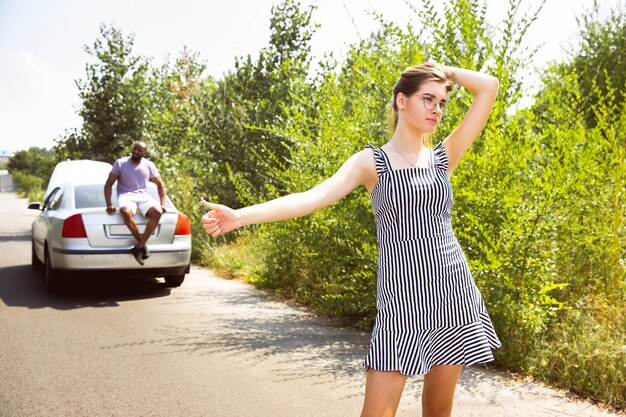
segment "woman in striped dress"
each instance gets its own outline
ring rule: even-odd
[[[216,236],[246,225],[282,220],[306,215],[337,201],[362,184],[370,193],[375,210],[379,258],[377,289],[377,315],[369,351],[363,364],[367,369],[365,396],[361,417],[395,416],[407,375],[425,374],[422,395],[422,417],[451,416],[455,387],[463,366],[493,361],[491,350],[500,345],[480,294],[474,282],[463,253],[452,231],[450,212],[452,205],[452,191],[449,179],[462,157],[485,126],[497,95],[498,81],[492,76],[468,70],[435,64],[425,64],[405,69],[394,88],[392,104],[396,131],[382,148],[368,147],[349,158],[333,176],[306,192],[288,195],[268,202],[236,210],[218,204],[202,202],[209,211],[201,219],[207,233]],[[432,150],[424,142],[440,123],[451,81],[455,82],[473,93],[472,105],[459,126]]]

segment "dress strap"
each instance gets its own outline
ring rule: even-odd
[[[439,169],[448,170],[448,158],[445,147],[441,141],[433,150],[433,153],[435,158],[434,163],[434,167]]]
[[[376,170],[378,175],[380,176],[383,174],[388,172],[390,166],[385,154],[381,150],[380,148],[376,148],[369,143],[366,148],[372,149],[376,165]]]

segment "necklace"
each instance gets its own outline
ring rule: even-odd
[[[410,161],[409,160],[402,152],[400,152],[396,146],[393,141],[390,141],[393,147],[396,151],[398,153],[408,162],[411,167],[415,168],[419,162],[419,157],[418,155],[418,160],[415,164]]]

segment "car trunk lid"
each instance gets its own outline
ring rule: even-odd
[[[106,212],[106,204],[102,184],[83,184],[75,187],[73,198],[73,206],[81,214],[89,244],[93,247],[129,247],[135,244],[136,240],[124,222],[122,215],[118,211],[110,214]],[[168,210],[161,217],[159,223],[148,240],[147,244],[170,244],[174,239],[178,214],[173,208],[169,199],[166,199]],[[136,213],[134,217],[140,235],[144,233],[148,221],[142,214]],[[157,188],[154,183],[149,183],[147,191],[157,202],[159,198]],[[112,189],[112,199],[113,205],[117,203],[116,189]]]
[[[129,229],[124,223],[122,215],[117,212],[110,215],[101,209],[84,209],[81,214],[87,236],[90,246],[95,247],[126,247],[134,245],[136,241]],[[173,242],[176,227],[177,213],[166,212],[162,215],[159,223],[148,240],[147,244],[168,244]],[[142,214],[136,214],[134,218],[140,235],[144,233],[147,224],[147,220]]]

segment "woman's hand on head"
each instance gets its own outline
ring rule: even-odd
[[[205,231],[215,237],[233,230],[241,226],[238,215],[237,215],[236,211],[226,206],[218,204],[210,203],[202,199],[202,203],[207,210],[210,210],[207,213],[203,215],[201,219],[202,225]]]

